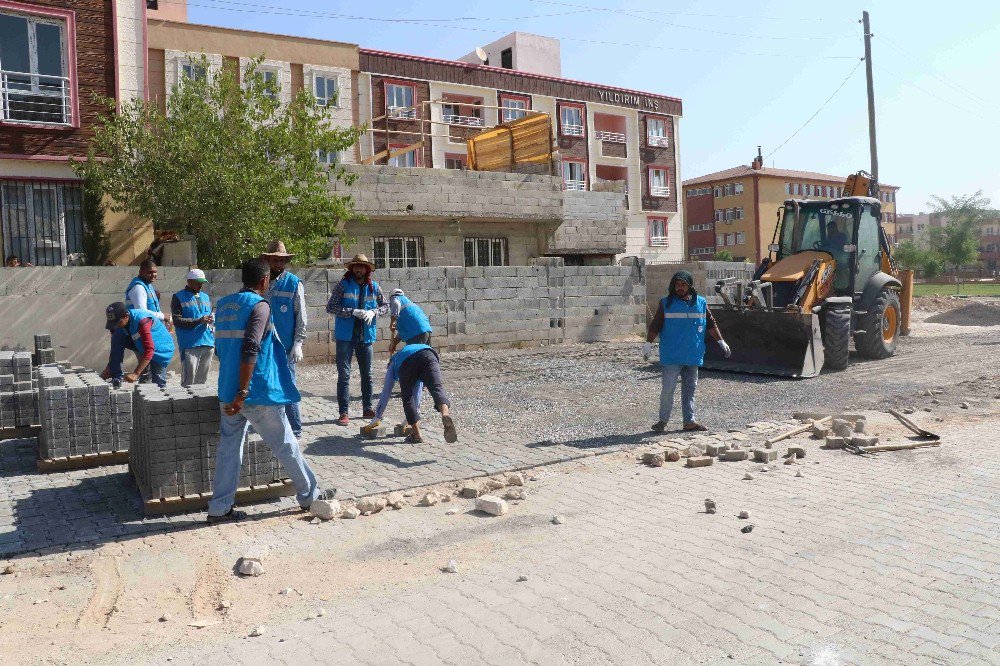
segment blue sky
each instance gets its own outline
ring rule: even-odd
[[[869,167],[864,65],[853,71],[863,51],[859,21],[863,8],[871,12],[880,174],[883,181],[899,186],[899,212],[922,212],[931,195],[968,194],[980,189],[1000,206],[1000,91],[996,67],[1000,59],[1000,2],[952,2],[945,6],[901,0],[868,2],[666,2],[662,0],[527,0],[446,2],[411,0],[309,2],[305,0],[190,0],[189,21],[350,42],[364,47],[453,59],[516,29],[562,39],[562,76],[681,97],[685,113],[680,125],[681,174],[684,179],[750,162],[760,144],[769,166],[844,174]],[[822,106],[820,113],[792,139],[778,148]]]

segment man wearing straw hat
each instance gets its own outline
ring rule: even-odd
[[[297,363],[303,359],[303,343],[306,337],[307,321],[304,286],[299,278],[285,269],[287,263],[294,255],[287,252],[284,243],[276,240],[269,243],[266,250],[260,257],[270,265],[270,286],[266,296],[271,308],[273,323],[280,342],[286,351],[288,363],[293,382],[297,384],[296,379]],[[296,439],[301,436],[302,428],[300,402],[296,401],[285,405],[286,416]]]
[[[373,385],[371,371],[373,356],[372,346],[376,339],[377,316],[387,314],[388,308],[383,292],[371,276],[376,267],[364,254],[358,254],[346,264],[346,271],[342,279],[334,288],[327,306],[327,312],[335,318],[336,360],[338,373],[337,396],[340,416],[336,423],[349,426],[349,386],[352,356],[357,358],[361,379],[363,418],[372,419],[376,415],[372,405]]]

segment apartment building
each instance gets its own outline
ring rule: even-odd
[[[83,249],[82,188],[69,163],[84,159],[103,108],[95,96],[123,101],[142,95],[145,87],[144,43],[146,0],[34,0],[27,2],[0,0],[0,227],[0,255],[17,255],[23,263],[39,265],[62,265],[78,261]],[[113,249],[112,259],[131,259],[138,246],[148,245],[151,234],[150,223],[110,214],[106,222]]]
[[[738,260],[746,260],[757,263],[767,254],[767,247],[772,241],[777,225],[777,213],[787,199],[822,199],[842,196],[846,177],[805,171],[769,168],[763,167],[763,159],[758,155],[749,166],[744,165],[684,181],[684,221],[687,246],[686,257],[693,260],[710,259],[720,250],[727,250]],[[896,233],[895,197],[899,187],[882,184],[880,194],[883,222],[891,241],[895,241]]]
[[[932,229],[946,227],[949,222],[948,218],[938,213],[922,213],[915,214],[899,214],[897,222],[897,238],[899,242],[912,241],[920,242],[926,239],[928,232]],[[1000,268],[1000,217],[992,217],[982,222],[979,249],[979,260],[985,270],[994,275]]]

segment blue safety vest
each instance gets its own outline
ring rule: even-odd
[[[137,304],[133,303],[129,297],[129,293],[133,288],[137,284],[143,287],[147,294],[146,310],[159,313],[162,312],[156,293],[151,284],[144,281],[138,277],[134,277],[126,289],[125,302],[126,308],[131,309],[136,308]]]
[[[181,308],[181,315],[188,319],[196,319],[211,314],[211,306],[209,296],[203,291],[195,293],[186,288],[175,294]],[[200,324],[192,328],[186,329],[175,327],[178,345],[181,350],[205,346],[214,347],[214,334],[209,324]]]
[[[664,312],[664,322],[659,338],[659,346],[660,364],[665,365],[699,366],[703,364],[705,349],[705,335],[707,304],[703,296],[697,296],[693,305],[688,301],[675,297],[668,308],[666,298],[661,299]]]
[[[432,327],[426,314],[421,308],[404,295],[395,296],[401,306],[396,322],[396,331],[401,340],[406,341],[424,333],[432,333]]]
[[[378,306],[375,294],[378,287],[377,283],[373,282],[371,287],[364,285],[364,297],[361,296],[361,286],[352,278],[344,278],[342,282],[344,286],[341,307],[357,309],[375,310]],[[335,338],[340,341],[351,341],[353,337],[355,318],[337,317],[335,323]],[[371,324],[364,325],[363,343],[368,344],[374,343],[376,339],[376,325],[377,319],[373,319]]]
[[[147,310],[129,309],[128,332],[133,341],[138,354],[144,355],[145,350],[143,346],[139,329],[140,322],[145,319],[152,319],[151,334],[154,346],[152,361],[162,366],[167,366],[172,360],[175,348],[172,337],[155,313]]]
[[[426,349],[432,349],[429,345],[423,344],[410,344],[404,346],[401,350],[397,352],[392,356],[391,361],[393,365],[393,369],[397,377],[399,377],[400,370],[403,363],[409,358],[419,351]]]
[[[231,403],[240,387],[239,380],[243,340],[252,309],[265,298],[253,292],[241,291],[218,300],[216,315],[215,349],[220,362],[218,393],[219,400],[224,403]],[[281,405],[299,402],[301,398],[292,378],[286,354],[281,349],[280,345],[275,349],[276,335],[274,331],[273,321],[269,320],[261,344],[249,386],[249,394],[244,404],[257,405]]]
[[[294,337],[296,324],[295,303],[297,290],[301,281],[297,276],[285,270],[277,279],[272,282],[268,292],[267,299],[271,307],[272,318],[277,335],[286,351],[290,350],[294,343]]]

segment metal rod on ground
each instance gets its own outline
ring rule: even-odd
[[[892,451],[907,450],[928,447],[936,447],[941,445],[941,441],[934,441],[930,442],[913,442],[905,444],[887,445],[880,445],[865,447],[857,447],[860,452],[865,453],[870,453]]]

